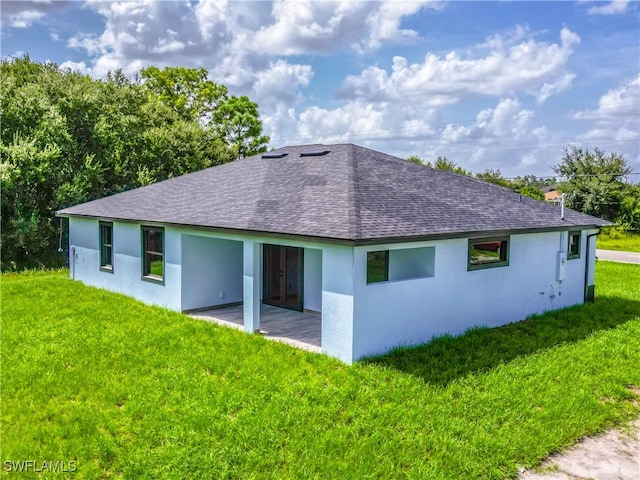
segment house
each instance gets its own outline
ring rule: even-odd
[[[473,178],[425,167],[380,152],[349,144],[286,147],[61,210],[57,215],[70,218],[70,275],[77,280],[181,312],[242,302],[245,331],[259,331],[262,302],[288,309],[321,312],[321,350],[348,363],[404,345],[419,344],[443,334],[459,334],[474,326],[496,326],[526,318],[530,315],[594,299],[595,234],[608,222],[584,214],[559,208]]]
[[[552,203],[559,203],[561,195],[556,186],[546,186],[541,188],[544,195],[545,201]]]

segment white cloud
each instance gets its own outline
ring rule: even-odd
[[[12,1],[2,2],[2,7],[0,8],[2,25],[15,28],[28,28],[33,24],[44,20],[48,12],[57,9],[63,8],[70,2],[66,1],[42,0],[36,0],[32,1]]]
[[[281,59],[271,63],[268,69],[260,72],[256,73],[256,79],[253,87],[253,91],[258,98],[261,98],[264,105],[271,105],[275,103],[285,103],[291,106],[300,96],[298,90],[298,86],[307,86],[313,76],[313,71],[310,65],[302,65],[290,64]]]
[[[575,74],[567,72],[557,77],[553,82],[549,83],[545,82],[540,89],[535,95],[538,103],[541,104],[553,95],[561,92],[570,89],[572,83],[576,76]]]
[[[427,145],[426,151],[434,158],[439,155],[447,156],[469,170],[476,172],[483,171],[488,168],[502,170],[504,175],[525,167],[530,171],[535,167],[540,168],[540,150],[549,139],[545,126],[534,127],[533,123],[534,111],[525,109],[517,98],[504,98],[499,100],[496,106],[479,112],[474,123],[469,125],[447,124],[442,130],[437,142]]]
[[[210,79],[227,85],[233,94],[247,94],[260,105],[262,117],[266,126],[268,118],[274,122],[270,128],[275,139],[280,128],[290,120],[289,111],[303,99],[302,89],[308,86],[314,75],[313,68],[308,64],[286,61],[287,54],[310,54],[341,49],[353,49],[360,51],[377,47],[383,42],[408,42],[418,38],[416,32],[401,26],[403,19],[428,5],[439,8],[441,4],[425,2],[355,2],[344,0],[331,2],[321,1],[231,2],[227,0],[202,0],[195,4],[187,0],[160,2],[148,0],[105,2],[98,0],[89,0],[88,5],[105,19],[105,29],[96,35],[79,32],[67,40],[68,47],[86,51],[91,60],[86,63],[67,63],[95,76],[103,76],[110,70],[121,68],[127,74],[133,74],[150,64],[160,67],[174,65],[208,68]],[[276,112],[286,116],[283,122],[274,120]],[[418,128],[419,123],[412,119],[411,128]]]
[[[91,71],[84,61],[79,62],[69,61],[65,61],[58,66],[64,70],[68,69],[79,72],[85,74],[87,74]]]
[[[443,120],[441,108],[423,108],[410,102],[398,104],[394,102],[367,102],[358,98],[334,109],[326,109],[315,106],[309,107],[297,115],[290,111],[286,131],[298,133],[274,137],[282,143],[296,143],[319,142],[325,143],[354,142],[385,151],[405,158],[412,154],[416,154],[425,160],[433,160],[439,156],[445,156],[467,169],[477,172],[490,168],[499,169],[506,175],[516,175],[522,172],[550,175],[549,158],[553,158],[563,143],[543,125],[536,125],[533,111],[524,107],[517,98],[501,98],[494,107],[481,110],[473,121],[467,124],[454,123]]]
[[[592,144],[601,145],[617,145],[628,142],[638,142],[638,130],[631,130],[624,127],[618,128],[593,128],[576,136],[578,140]]]
[[[403,17],[413,15],[419,11],[425,6],[426,2],[411,2],[394,1],[383,3],[378,10],[373,12],[366,20],[370,30],[370,37],[368,43],[369,47],[377,47],[383,42],[390,41],[400,43],[413,43],[420,38],[416,31],[409,29],[401,29],[400,24]],[[434,3],[429,6],[436,9],[441,6]]]
[[[186,46],[184,43],[177,40],[171,40],[161,39],[156,46],[152,47],[149,51],[152,53],[162,54],[182,52]]]
[[[103,45],[99,38],[95,37],[96,36],[80,33],[77,35],[72,37],[67,40],[67,47],[72,48],[85,50],[89,56],[95,56],[101,54],[103,51]]]
[[[622,14],[626,12],[627,6],[630,0],[613,0],[603,5],[594,6],[588,9],[588,14],[593,15],[609,15]]]
[[[523,110],[520,102],[516,99],[501,99],[495,108],[481,111],[477,117],[477,128],[483,130],[485,136],[489,136],[498,138],[503,137],[507,137],[518,140],[528,132],[529,122],[533,116],[533,112],[529,110]]]
[[[275,20],[273,24],[266,24],[259,29],[254,38],[253,48],[257,51],[274,54],[286,54],[323,53],[342,48],[361,50],[377,47],[383,41],[404,43],[414,41],[418,38],[418,33],[412,30],[399,28],[402,18],[416,13],[430,3],[421,1],[407,2],[386,1],[382,2],[340,0],[333,2],[306,0],[282,0],[274,2],[272,13]],[[433,8],[438,8],[438,4],[433,4]]]
[[[349,142],[359,138],[365,139],[372,134],[379,138],[385,136],[386,114],[386,108],[367,103],[353,102],[346,105],[332,110],[328,110],[315,106],[306,109],[300,116],[299,121],[298,132],[301,140],[305,142],[313,142],[320,141],[326,143]],[[392,133],[398,135],[397,130]]]
[[[541,103],[553,94],[570,88],[574,75],[567,70],[567,63],[575,45],[581,41],[578,35],[563,27],[560,35],[560,43],[536,42],[520,26],[509,36],[495,36],[479,47],[491,49],[485,56],[473,55],[463,59],[455,50],[443,56],[428,53],[422,63],[409,64],[405,57],[395,56],[390,73],[376,66],[367,68],[358,76],[351,76],[346,79],[339,92],[340,98],[357,98],[378,101],[412,97],[427,101],[431,105],[454,103],[469,95],[503,96],[519,94],[525,92],[536,96]]]
[[[188,0],[165,2],[157,2],[150,0],[115,2],[106,2],[90,0],[87,4],[105,18],[105,29],[100,35],[80,33],[67,40],[68,47],[85,50],[92,60],[92,74],[96,76],[104,76],[110,68],[122,68],[127,74],[133,74],[142,66],[153,64],[159,65],[184,64],[184,59],[189,59],[195,67],[206,52],[206,48],[201,39],[198,22],[194,10]]]
[[[573,119],[587,121],[586,130],[577,136],[578,140],[603,147],[610,146],[614,149],[621,149],[628,152],[630,156],[638,156],[640,141],[640,74],[619,86],[608,91],[600,97],[597,109],[577,112],[573,115]]]
[[[604,120],[612,120],[618,122],[625,119],[632,120],[638,120],[640,109],[640,74],[617,88],[610,90],[600,97],[598,104],[598,108],[594,110],[581,111],[574,114],[574,118],[579,119]]]
[[[10,16],[9,17],[7,23],[9,26],[17,28],[24,28],[28,27],[35,22],[40,20],[44,17],[44,13],[38,11],[32,10],[26,10],[28,11],[23,11]]]

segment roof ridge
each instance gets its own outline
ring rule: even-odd
[[[361,235],[361,225],[360,210],[358,194],[358,183],[356,146],[352,144],[344,144],[347,149],[348,169],[348,177],[347,186],[348,190],[347,194],[348,200],[348,214],[350,218],[349,221],[349,234],[351,238],[358,239]]]

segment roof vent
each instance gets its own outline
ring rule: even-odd
[[[285,153],[280,152],[280,153],[275,152],[273,153],[264,153],[261,157],[261,158],[266,159],[283,158],[289,154]]]
[[[305,151],[300,153],[300,157],[317,156],[323,156],[329,153],[331,151],[327,150],[308,150],[310,151]]]

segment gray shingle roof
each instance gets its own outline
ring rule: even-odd
[[[606,221],[567,209],[563,221],[558,207],[524,197],[508,189],[454,173],[432,169],[366,148],[350,144],[286,146],[271,153],[288,153],[283,158],[264,158],[258,155],[64,209],[57,213],[62,216],[82,216],[269,233],[352,241],[397,240],[471,233],[565,228],[608,225]],[[301,156],[302,151],[330,150],[325,156]]]

